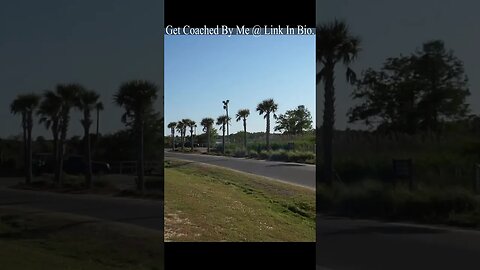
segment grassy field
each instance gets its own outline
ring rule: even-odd
[[[0,207],[0,247],[1,269],[23,269],[27,270],[44,269],[68,269],[73,270],[82,269],[95,270],[132,269],[158,270],[163,269],[163,259],[162,236],[161,232],[130,225],[104,221],[80,216],[56,213],[43,213],[37,210],[7,207]]]
[[[167,160],[165,174],[165,241],[227,241],[231,242],[242,241],[290,241],[311,242],[315,241],[315,191],[302,187],[286,184],[270,179],[210,165],[174,160]]]
[[[440,188],[423,185],[419,185],[411,191],[406,184],[392,185],[373,180],[368,180],[351,184],[335,183],[331,186],[323,185],[317,185],[317,199],[321,208],[319,209],[321,213],[358,218],[369,218],[393,221],[405,221],[432,224],[441,224],[480,229],[480,197],[469,190],[461,187],[449,188]]]

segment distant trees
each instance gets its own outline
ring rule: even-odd
[[[288,110],[284,114],[280,114],[277,119],[276,124],[275,131],[279,131],[285,134],[295,135],[302,134],[307,131],[312,129],[312,117],[310,111],[303,105],[299,105],[296,109]]]
[[[210,152],[211,142],[211,130],[214,123],[214,119],[206,117],[208,118],[202,118],[201,124],[203,127],[203,131],[206,132],[207,138],[207,152]]]
[[[137,142],[137,189],[143,193],[145,188],[144,173],[144,142],[145,120],[152,111],[154,102],[157,98],[158,87],[154,83],[143,80],[132,80],[122,84],[114,96],[114,100],[117,105],[124,108],[125,112],[122,117],[122,121],[128,126],[131,126],[134,132]]]
[[[193,151],[194,147],[194,142],[193,131],[196,126],[196,122],[190,119],[187,119],[186,124],[187,128],[188,126],[190,130],[190,137],[191,151]]]
[[[362,77],[358,82],[352,97],[363,102],[349,110],[348,114],[350,122],[362,121],[368,126],[377,128],[377,130],[402,132],[412,134],[421,129],[437,132],[441,130],[441,123],[445,121],[462,119],[467,116],[469,110],[465,100],[470,93],[467,85],[468,81],[462,62],[454,56],[452,51],[447,51],[443,41],[437,40],[424,43],[422,48],[409,56],[401,56],[387,59],[380,71],[369,69],[365,71]]]
[[[58,165],[59,161],[59,145],[60,123],[60,115],[62,103],[62,98],[55,92],[50,90],[46,90],[43,95],[41,103],[37,112],[38,116],[40,117],[39,122],[44,124],[46,129],[51,130],[53,138],[53,153],[55,164]],[[54,182],[58,184],[59,179],[58,172],[55,168],[55,175]]]
[[[75,105],[79,93],[85,90],[83,86],[75,83],[69,84],[61,84],[57,85],[56,90],[56,94],[60,97],[61,101],[60,111],[59,116],[59,125],[60,137],[58,151],[59,151],[58,160],[56,166],[56,171],[55,175],[56,183],[61,187],[63,184],[63,177],[64,151],[65,144],[67,137],[68,130],[70,122],[70,114],[71,110]]]
[[[92,172],[92,164],[91,147],[91,143],[90,128],[93,122],[91,118],[91,112],[97,109],[99,104],[99,96],[96,92],[89,90],[81,90],[78,94],[78,98],[76,99],[75,106],[82,112],[83,116],[81,123],[84,129],[84,139],[83,137],[84,145],[84,153],[86,165],[85,171],[86,187],[91,189],[93,175]],[[97,114],[98,116],[98,109]]]
[[[177,126],[177,122],[170,122],[167,127],[169,128],[171,132],[172,142],[172,150],[175,150],[175,130]]]
[[[186,127],[184,121],[178,121],[177,126],[177,131],[180,132],[180,148],[183,152],[183,149],[185,145],[185,135]]]
[[[248,117],[250,114],[250,110],[248,109],[241,109],[237,112],[236,116],[236,120],[237,122],[241,120],[243,121],[244,137],[243,144],[244,142],[244,149],[246,152],[247,148],[247,128],[246,121]]]
[[[267,150],[270,150],[270,117],[272,114],[275,119],[276,117],[275,111],[276,112],[278,108],[278,104],[275,103],[273,99],[267,99],[258,104],[256,109],[259,113],[259,115],[263,115],[266,120],[266,146]]]
[[[322,131],[323,149],[323,177],[325,182],[330,183],[334,180],[333,155],[333,138],[335,107],[335,67],[338,63],[342,63],[347,67],[346,78],[348,82],[353,83],[356,81],[356,76],[353,70],[349,66],[356,58],[360,50],[360,39],[352,35],[346,23],[342,21],[335,20],[334,22],[321,25],[317,27],[316,38],[316,61],[322,65],[320,72],[317,75],[317,83],[323,82],[324,88],[324,107]]]
[[[33,114],[39,104],[40,98],[37,94],[26,94],[24,95],[20,95],[11,103],[10,107],[11,113],[15,114],[20,114],[23,132],[24,157],[25,163],[25,180],[28,185],[31,182],[33,177],[32,174],[32,138],[33,118]]]
[[[220,126],[220,128],[222,131],[222,153],[225,154],[225,138],[226,126],[228,123],[230,119],[226,115],[222,115],[217,118],[217,120],[216,124]]]

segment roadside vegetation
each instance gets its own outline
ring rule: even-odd
[[[228,127],[233,120],[226,114],[218,117],[215,122],[213,118],[204,118],[200,123],[203,128],[203,134],[196,135],[193,131],[197,126],[195,122],[189,119],[183,119],[177,122],[172,122],[167,125],[171,132],[169,136],[165,136],[165,144],[175,151],[190,153],[200,153],[199,147],[206,148],[205,154],[218,155],[280,161],[306,163],[315,164],[315,132],[312,128],[312,119],[311,114],[305,106],[301,105],[294,109],[288,110],[283,114],[276,115],[278,106],[273,99],[267,99],[257,105],[256,112],[266,120],[266,132],[248,132],[248,119],[252,116],[249,109],[240,109],[234,119],[242,124],[243,130],[234,134],[228,134]],[[218,130],[214,128],[214,124],[218,125]],[[221,142],[215,143],[219,137]],[[276,125],[272,127],[273,119]],[[224,109],[228,108],[224,102]],[[270,133],[273,129],[276,133]],[[190,133],[188,138],[187,129]],[[220,136],[217,130],[221,131]],[[179,135],[175,136],[177,131]]]
[[[165,165],[165,241],[226,241],[231,242],[242,241],[309,242],[315,242],[315,191],[307,188],[283,183],[267,178],[210,165],[168,159]]]
[[[471,113],[467,98],[470,94],[467,77],[463,64],[441,40],[428,41],[411,54],[387,58],[379,70],[368,68],[358,76],[349,66],[361,52],[361,39],[351,33],[345,22],[337,21],[319,26],[317,30],[317,62],[322,66],[317,82],[324,89],[324,114],[322,126],[318,127],[317,161],[317,199],[320,213],[353,217],[429,223],[437,223],[476,228],[480,226],[480,132],[480,117]],[[364,128],[360,130],[334,130],[335,63],[347,64],[347,80],[352,86],[352,97],[356,103],[348,112],[349,123],[363,124]]]
[[[134,191],[140,194],[145,192],[145,173],[152,174],[153,167],[146,168],[146,159],[162,162],[163,152],[155,150],[163,148],[163,119],[154,109],[154,103],[157,98],[158,86],[148,81],[132,80],[122,84],[113,98],[115,104],[124,109],[124,113],[119,117],[127,128],[111,134],[101,135],[100,130],[100,113],[104,108],[100,95],[92,90],[88,90],[82,85],[77,83],[59,84],[52,90],[46,90],[42,93],[20,94],[11,104],[10,109],[12,114],[20,116],[22,135],[0,140],[0,160],[1,176],[16,177],[24,175],[26,184],[18,185],[28,189],[29,184],[37,188],[43,186],[60,191],[65,190],[64,185],[71,186],[71,179],[79,179],[65,169],[68,157],[80,157],[75,163],[67,166],[73,167],[76,175],[83,175],[84,180],[80,187],[86,191],[102,185],[99,174],[107,174],[113,171],[119,173],[118,167],[125,161],[132,163],[127,170],[119,171],[136,175],[130,179],[135,184]],[[33,127],[37,122],[45,127],[52,135],[50,139],[38,135],[34,140]],[[80,124],[84,131],[83,137],[73,136],[69,138],[68,133],[74,124]],[[82,114],[79,123],[71,122],[73,112]],[[161,176],[163,168],[160,164],[156,174]],[[93,168],[100,160],[102,169]],[[91,130],[95,122],[96,132]],[[49,180],[50,184],[38,184]]]

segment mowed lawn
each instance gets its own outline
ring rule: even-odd
[[[288,242],[292,241],[305,242],[315,242],[315,191],[310,189],[280,182],[272,179],[227,169],[221,167],[172,159],[166,161],[165,176],[165,241],[227,241],[231,242],[242,241],[254,242],[273,241]]]
[[[68,269],[73,270],[82,269],[95,270],[132,269],[158,270],[163,269],[163,232],[141,228],[137,226],[105,221],[81,216],[59,213],[48,213],[37,210],[7,207],[0,207],[0,269],[12,269],[39,270],[43,269],[62,270]]]

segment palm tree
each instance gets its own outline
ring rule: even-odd
[[[322,25],[317,28],[316,55],[316,60],[322,65],[322,69],[317,75],[317,83],[323,82],[324,86],[324,108],[322,132],[323,146],[323,167],[324,181],[331,184],[334,178],[333,159],[333,138],[335,106],[334,71],[337,63],[342,62],[347,68],[346,76],[348,82],[352,83],[356,81],[356,75],[349,66],[356,58],[360,50],[359,46],[360,39],[351,35],[348,27],[345,22],[336,20],[332,23]]]
[[[236,120],[237,122],[241,120],[243,120],[244,134],[244,151],[247,151],[247,136],[246,121],[250,113],[249,109],[242,109],[238,111],[236,115]]]
[[[172,149],[174,152],[175,148],[175,129],[177,125],[177,122],[170,122],[168,125],[168,129],[169,127],[171,131],[172,141]]]
[[[203,129],[204,132],[206,132],[207,138],[207,152],[210,152],[211,138],[211,129],[214,123],[214,119],[210,118],[203,118],[201,122],[201,124],[204,128]]]
[[[91,118],[91,112],[97,109],[99,96],[95,91],[84,90],[78,93],[78,98],[75,105],[83,114],[83,119],[80,121],[84,129],[84,147],[85,161],[86,165],[85,172],[86,187],[91,189],[93,175],[92,174],[92,168],[91,145],[90,128],[93,122]]]
[[[192,120],[189,120],[187,124],[187,125],[190,129],[191,141],[191,150],[193,153],[194,147],[194,142],[193,131],[196,126],[196,122]]]
[[[95,104],[96,116],[96,142],[98,141],[99,135],[100,117],[100,111],[102,111],[104,110],[104,106],[102,102],[98,102]]]
[[[157,97],[158,88],[154,83],[143,80],[133,80],[123,83],[120,87],[118,91],[114,96],[114,100],[117,105],[122,107],[126,110],[122,117],[122,121],[128,126],[132,125],[135,134],[138,141],[137,144],[138,149],[137,166],[138,181],[137,182],[137,189],[143,193],[145,188],[144,177],[144,137],[145,119],[153,109],[153,105]]]
[[[42,101],[36,114],[40,117],[39,122],[44,124],[47,130],[51,129],[53,138],[53,152],[55,164],[58,164],[59,160],[59,135],[60,131],[59,127],[61,106],[62,106],[62,100],[60,96],[56,92],[49,90],[44,92]],[[56,174],[57,170],[55,170],[55,184],[59,180]]]
[[[181,151],[185,150],[184,149],[184,134],[185,126],[183,121],[178,121],[176,127],[177,131],[181,132],[180,133],[181,141]]]
[[[225,138],[226,126],[228,123],[230,119],[230,118],[225,115],[224,115],[217,117],[217,122],[216,124],[221,126],[220,129],[221,129],[223,133],[222,134],[222,153],[225,154]]]
[[[277,117],[275,113],[276,112],[278,108],[278,104],[275,103],[273,99],[267,99],[258,104],[256,109],[259,113],[259,115],[265,114],[264,115],[265,120],[266,118],[266,144],[267,150],[270,150],[270,117],[271,113],[275,119]]]
[[[182,151],[184,150],[184,146],[186,138],[186,133],[188,126],[189,128],[190,122],[193,120],[186,118],[188,119],[183,119],[180,121],[184,124],[182,126],[183,128],[182,133],[183,131],[182,147]]]
[[[22,118],[23,139],[24,147],[25,173],[25,180],[27,184],[31,183],[33,177],[32,174],[32,140],[33,118],[33,113],[38,105],[40,101],[40,97],[35,94],[26,94],[24,95],[20,95],[11,103],[10,107],[11,113],[15,114],[20,114]]]
[[[55,179],[60,188],[63,184],[63,178],[62,171],[63,173],[64,155],[64,145],[66,141],[70,119],[70,111],[74,106],[80,92],[85,91],[84,87],[82,85],[74,83],[68,84],[61,84],[57,85],[56,89],[56,93],[61,99],[61,107],[59,117],[59,125],[60,135],[58,151],[59,151],[58,158],[58,162],[56,168]]]

